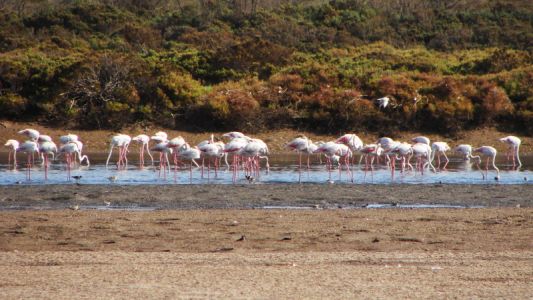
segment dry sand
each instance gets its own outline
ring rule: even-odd
[[[109,212],[61,210],[55,211],[5,211],[0,213],[0,299],[72,299],[207,298],[313,299],[396,298],[485,298],[528,299],[533,297],[533,208],[491,208],[487,209],[371,210],[318,210],[300,211],[278,210],[170,210],[147,212],[113,211]]]

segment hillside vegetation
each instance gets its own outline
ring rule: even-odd
[[[216,1],[101,0],[85,1],[0,0],[0,118],[20,121],[37,120],[41,122],[87,129],[96,128],[116,129],[135,122],[188,130],[237,129],[254,132],[280,128],[292,128],[332,133],[356,130],[389,134],[399,130],[415,130],[453,135],[461,130],[487,126],[533,135],[533,3],[528,0],[505,0],[495,1],[461,0],[433,1],[415,0],[271,1],[238,0]],[[391,100],[387,107],[379,108],[374,99],[388,95]]]

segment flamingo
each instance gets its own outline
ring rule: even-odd
[[[30,139],[29,140],[29,141],[38,142],[38,140],[40,135],[39,131],[38,131],[34,129],[25,129],[21,130],[17,133],[25,136]],[[34,161],[34,153],[32,153],[32,165]]]
[[[356,153],[360,151],[363,147],[364,145],[361,139],[355,134],[345,134],[337,139],[335,142],[344,144],[348,146],[352,152],[352,153]],[[354,158],[355,160],[355,155]]]
[[[396,155],[396,159],[400,159],[402,161],[401,166],[401,173],[405,172],[406,165],[409,169],[413,170],[413,166],[410,164],[410,160],[413,155],[413,152],[412,145],[408,143],[400,143],[400,144],[395,147],[395,148],[391,150],[391,154],[392,153]],[[392,176],[394,176],[395,163],[394,165],[394,162],[391,166],[392,172]]]
[[[144,166],[144,151],[146,150],[151,159],[151,163],[153,167],[154,164],[153,157],[150,152],[149,147],[150,136],[143,134],[139,134],[131,139],[139,144],[140,144],[139,159],[139,167],[141,170]]]
[[[10,139],[3,145],[10,148],[10,150],[8,156],[8,165],[12,164],[11,163],[11,157],[13,157],[13,164],[15,170],[17,166],[17,161],[16,157],[17,149],[18,149],[20,144],[17,140],[11,139]]]
[[[115,146],[119,148],[119,158],[117,162],[117,169],[121,169],[121,164],[125,169],[127,166],[127,150],[129,145],[131,141],[131,137],[128,135],[123,134],[120,134],[116,135],[111,138],[110,149],[108,157],[106,161],[106,169],[108,166],[108,164],[112,154],[112,151]]]
[[[467,161],[474,157],[472,155],[473,149],[472,151],[472,146],[468,144],[461,144],[456,147],[455,147],[454,151],[462,155],[465,161]]]
[[[239,167],[240,153],[243,148],[249,143],[251,139],[245,136],[246,137],[238,137],[234,138],[229,142],[225,144],[224,151],[226,153],[231,153],[233,154],[232,158],[233,160],[232,164],[233,168],[233,182],[235,182],[237,178],[237,175]]]
[[[401,144],[401,143],[392,139],[388,137],[382,137],[378,139],[377,143],[382,149],[382,153],[385,155],[386,159],[387,166],[390,167],[394,168],[394,166],[391,166],[391,161],[390,156],[392,155],[392,151]],[[379,156],[377,156],[378,162],[379,164]],[[392,164],[394,163],[393,161]]]
[[[177,170],[179,161],[178,154],[179,156],[179,151],[180,147],[186,143],[184,139],[180,136],[178,136],[168,141],[168,147],[172,149],[173,160],[174,164],[174,176],[175,182],[177,179]],[[167,159],[168,165],[169,169],[170,168],[170,164]]]
[[[515,136],[509,136],[499,139],[500,141],[505,143],[508,145],[508,149],[506,154],[507,158],[507,161],[509,161],[509,156],[512,156],[513,165],[513,169],[516,166],[515,157],[518,162],[518,167],[519,169],[522,165],[522,164],[519,157],[519,148],[521,144],[521,139]]]
[[[486,170],[485,174],[482,173],[484,181],[488,176],[488,172],[489,162],[492,158],[492,167],[496,170],[497,174],[497,175],[494,180],[499,180],[499,170],[496,165],[495,162],[497,151],[494,147],[490,146],[482,146],[473,150],[474,153],[479,153],[487,158],[486,161]],[[474,156],[479,159],[478,160],[478,165],[481,161],[481,157],[479,156]]]
[[[75,142],[70,142],[61,146],[59,150],[59,154],[58,157],[63,154],[65,154],[66,165],[67,173],[67,180],[70,181],[71,175],[71,171],[73,160],[72,162],[73,157],[72,156],[77,154],[80,158],[80,164],[82,160],[82,158],[81,151],[79,147],[79,144]],[[89,165],[89,161],[87,156],[84,156],[83,159],[86,159]]]
[[[269,168],[268,153],[269,155],[268,147],[264,141],[257,139],[251,139],[239,153],[243,157],[248,158],[246,162],[248,166],[247,165],[248,174],[244,174],[251,176],[254,172],[257,178],[260,174],[259,171],[259,160],[262,158],[266,159],[266,163],[267,173],[269,172]]]
[[[433,161],[436,154],[437,156],[438,162],[437,169],[440,168],[441,161],[440,159],[441,155],[443,155],[446,161],[443,167],[444,171],[450,160],[449,159],[446,154],[447,151],[452,150],[446,142],[434,142],[431,147],[432,149],[432,154],[431,161]]]
[[[170,147],[168,142],[160,142],[154,146],[150,149],[151,151],[158,152],[160,153],[159,162],[159,177],[161,177],[161,173],[163,170],[163,178],[166,179],[167,166],[169,166],[168,154],[172,154],[174,150]]]
[[[360,151],[365,159],[365,169],[368,169],[368,156],[372,157],[371,158],[370,165],[371,169],[373,168],[373,164],[374,158],[381,156],[383,152],[383,149],[380,144],[366,144]]]
[[[149,138],[157,143],[166,142],[168,142],[168,137],[167,133],[160,131],[154,134],[154,135]]]
[[[79,138],[76,134],[72,134],[70,133],[66,135],[64,135],[59,137],[59,140],[61,145],[64,145],[70,142],[74,142],[79,140]]]
[[[331,182],[331,178],[332,160],[336,155],[339,159],[344,158],[344,161],[347,167],[347,171],[352,177],[353,182],[353,176],[350,169],[349,160],[351,157],[352,153],[348,146],[331,141],[324,144],[318,147],[318,149],[314,152],[321,153],[325,154],[326,158],[326,165],[328,170],[329,176],[328,182]],[[339,164],[339,178],[340,180],[342,170],[342,166],[343,165]]]
[[[231,139],[239,138],[243,138],[247,136],[240,132],[229,132],[224,134],[223,133],[223,137],[227,137]]]
[[[411,140],[414,144],[419,143],[425,144],[429,146],[430,144],[430,139],[424,136],[418,136],[416,137]]]
[[[417,167],[421,172],[423,175],[423,169],[425,168],[426,164],[430,166],[434,171],[435,172],[436,171],[431,161],[431,155],[432,151],[430,146],[428,145],[430,144],[422,143],[417,143],[413,145],[412,144],[413,154],[417,159]],[[426,160],[426,162],[423,161]]]
[[[40,134],[39,131],[38,131],[34,129],[25,129],[20,131],[19,130],[18,134],[24,135],[32,141],[37,142],[39,138]]]
[[[192,166],[193,162],[198,168],[200,166],[196,163],[195,159],[199,159],[201,157],[200,150],[196,147],[191,147],[188,143],[184,143],[179,150],[179,157],[185,160],[190,160],[191,162],[189,166],[190,176],[190,183],[192,183]]]
[[[218,164],[219,160],[218,159],[225,155],[224,150],[224,143],[220,141],[214,143],[202,144],[202,143],[197,146],[200,151],[201,151],[202,159],[202,170],[203,168],[203,157],[207,157],[208,161],[208,180],[210,175],[211,159],[213,159],[214,163],[215,177],[217,177]]]
[[[39,146],[39,152],[40,152],[43,159],[43,161],[45,172],[45,180],[48,180],[49,156],[51,154],[53,159],[55,157],[55,153],[57,153],[58,149],[55,143],[51,141],[44,141],[46,142],[42,142]]]
[[[301,184],[301,180],[302,158],[302,152],[307,152],[308,154],[308,170],[309,168],[309,160],[310,152],[312,153],[316,151],[318,148],[315,144],[316,148],[311,146],[312,142],[304,135],[300,135],[293,139],[293,140],[286,144],[286,148],[293,151],[297,151],[299,155],[299,181]]]
[[[25,152],[27,155],[27,181],[31,180],[32,157],[35,152],[39,153],[39,149],[38,144],[34,141],[27,141],[21,144],[20,144],[16,151],[19,152]]]

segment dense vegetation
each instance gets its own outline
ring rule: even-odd
[[[256,1],[252,0],[198,1],[121,0],[93,1],[0,0],[0,118],[16,120],[35,120],[84,128],[116,128],[137,122],[190,130],[233,129],[256,131],[287,127],[336,133],[350,130],[361,131],[366,130],[389,134],[397,130],[410,129],[454,134],[463,129],[494,125],[506,130],[533,135],[533,4],[528,0],[433,0]],[[392,98],[386,108],[379,108],[374,100],[384,96]]]

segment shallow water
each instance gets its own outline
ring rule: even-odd
[[[513,170],[510,164],[506,162],[505,157],[500,157],[497,161],[497,165],[500,169],[500,181],[495,181],[496,172],[489,168],[488,179],[484,180],[481,171],[473,164],[453,156],[446,169],[435,172],[426,171],[423,175],[412,171],[401,173],[397,170],[393,179],[390,171],[383,165],[375,166],[373,171],[364,172],[364,165],[352,165],[353,175],[353,183],[358,184],[490,184],[496,183],[503,184],[531,184],[533,180],[533,155],[521,157],[523,165],[519,170]],[[136,166],[137,162],[132,155],[127,170],[116,170],[115,166],[111,164],[107,170],[105,164],[105,153],[89,154],[91,161],[91,167],[82,166],[73,168],[71,176],[82,176],[80,183],[84,184],[122,184],[126,185],[157,184],[232,184],[232,172],[227,171],[227,167],[223,166],[216,177],[212,170],[208,179],[206,169],[202,179],[200,168],[194,168],[191,181],[188,168],[181,168],[175,175],[173,170],[168,174],[166,179],[160,178],[158,169],[149,165],[141,170]],[[0,185],[23,184],[68,184],[64,161],[54,161],[49,169],[48,180],[44,181],[44,170],[39,163],[31,171],[32,181],[26,181],[26,170],[23,166],[22,154],[19,158],[19,166],[17,171],[10,170],[7,164],[7,154],[3,152],[0,156]],[[260,176],[253,181],[257,184],[298,183],[299,175],[296,155],[271,155],[270,160],[270,173],[266,173],[263,162]],[[324,164],[320,164],[317,158],[313,156],[311,168],[308,172],[304,166],[300,180],[304,183],[327,183],[329,176]],[[352,184],[351,178],[344,169],[340,177],[337,167],[331,174],[332,181],[336,184]],[[248,183],[241,172],[238,183]],[[112,183],[107,179],[112,176],[116,176],[116,181]],[[70,183],[76,182],[73,178]]]

